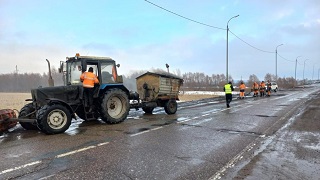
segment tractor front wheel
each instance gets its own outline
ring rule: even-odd
[[[37,121],[38,126],[41,131],[47,134],[56,134],[65,132],[69,127],[71,124],[71,116],[70,112],[67,108],[62,105],[58,104],[55,104],[51,105],[46,105],[42,107],[38,110],[36,115]]]
[[[20,110],[19,117],[20,118],[36,119],[36,115],[35,111],[34,113],[35,109],[32,104],[33,103],[29,103],[27,104]],[[38,128],[36,122],[36,120],[34,123],[28,122],[19,122],[22,127],[27,130],[38,130]]]

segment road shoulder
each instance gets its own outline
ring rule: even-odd
[[[227,173],[223,178],[230,179],[311,179],[318,179],[320,176],[320,159],[319,161],[320,153],[320,122],[318,117],[320,117],[320,91],[311,95],[310,99],[306,102],[304,106],[300,107],[293,117],[291,117],[286,125],[273,135],[264,139],[258,147],[251,151],[246,157]]]

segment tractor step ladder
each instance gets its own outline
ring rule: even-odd
[[[94,113],[92,112],[85,112],[87,120],[96,120],[95,116],[94,118]]]

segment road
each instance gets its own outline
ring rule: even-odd
[[[319,114],[319,106],[320,90],[318,86],[297,89],[273,93],[271,97],[254,98],[249,97],[242,100],[234,99],[231,103],[231,108],[227,109],[223,98],[215,98],[196,101],[179,103],[178,112],[174,115],[166,115],[163,109],[157,108],[152,115],[147,115],[140,111],[131,110],[127,120],[120,124],[112,125],[106,124],[101,121],[90,121],[74,120],[71,127],[64,134],[52,135],[46,135],[37,131],[27,131],[19,126],[0,136],[0,179],[135,179],[268,179],[306,179],[315,179],[320,176],[319,143],[319,122],[317,124],[315,112]],[[309,119],[308,127],[305,127],[304,118]],[[302,176],[300,172],[305,172]]]

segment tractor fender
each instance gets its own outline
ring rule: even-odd
[[[75,117],[75,113],[74,111],[70,105],[64,101],[60,99],[54,98],[47,98],[46,100],[48,105],[59,104],[63,105],[64,106],[69,110],[72,117],[73,118],[77,118]]]
[[[124,91],[128,96],[128,98],[130,94],[128,89],[122,84],[101,84],[100,87],[100,94],[104,94],[107,90],[112,89],[120,89]]]

